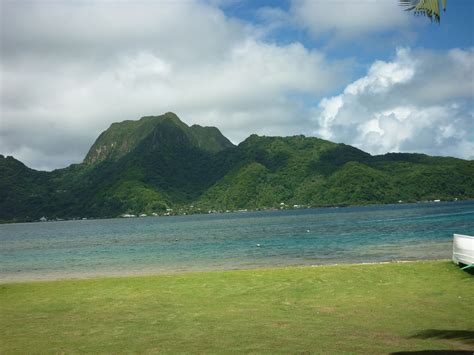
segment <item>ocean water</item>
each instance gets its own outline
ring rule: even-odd
[[[451,259],[453,233],[474,235],[474,201],[461,202],[409,204],[262,212],[253,212],[187,216],[50,222],[0,225],[0,282],[23,280],[46,279],[191,271],[237,269],[268,267],[390,261],[396,260]]]

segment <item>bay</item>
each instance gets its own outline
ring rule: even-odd
[[[0,225],[0,282],[48,279],[196,271],[349,263],[379,262],[399,260],[451,259],[453,233],[474,235],[474,201],[386,205],[355,207],[235,213],[165,217],[149,217],[122,219],[68,221]]]

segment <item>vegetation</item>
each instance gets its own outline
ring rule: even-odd
[[[0,353],[155,353],[159,352],[172,353],[249,353],[387,353],[400,351],[453,350],[472,350],[474,335],[474,298],[472,294],[472,277],[450,262],[429,262],[369,265],[349,265],[196,273],[156,276],[37,282],[0,285]]]
[[[203,127],[196,125],[189,127],[185,124],[173,113],[169,112],[161,116],[146,116],[137,121],[128,120],[118,123],[114,123],[105,131],[101,134],[91,148],[84,161],[87,164],[96,164],[106,160],[110,160],[117,161],[138,147],[145,139],[149,137],[151,132],[162,136],[166,133],[164,127],[176,127],[184,137],[180,139],[186,140],[200,149],[214,153],[226,148],[229,148],[234,146],[228,139],[223,136],[217,128],[213,127]]]
[[[406,11],[413,11],[416,15],[420,15],[425,16],[438,23],[440,22],[440,14],[439,0],[400,0],[400,4],[405,7],[406,7]],[[446,0],[442,0],[442,5],[444,12],[446,9]]]
[[[252,135],[236,147],[215,128],[195,126],[187,127],[175,114],[169,113],[159,117],[145,117],[137,121],[126,121],[114,124],[98,138],[82,163],[48,173],[32,170],[13,158],[0,156],[0,221],[18,221],[37,220],[44,215],[48,218],[101,217],[116,217],[123,214],[163,214],[170,210],[186,213],[214,210],[256,209],[361,204],[409,202],[438,199],[447,200],[474,198],[474,162],[454,158],[432,157],[420,154],[388,154],[381,156],[373,156],[353,147],[334,143],[313,137],[296,136],[290,137],[264,137]]]

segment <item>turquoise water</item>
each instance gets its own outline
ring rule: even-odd
[[[0,281],[79,277],[201,270],[215,270],[300,265],[450,258],[453,233],[474,235],[474,201],[464,202],[415,204],[243,213],[166,217],[52,222],[0,225]]]

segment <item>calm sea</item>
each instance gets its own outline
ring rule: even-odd
[[[167,217],[149,217],[129,219],[91,220],[0,225],[0,282],[20,280],[138,274],[144,273],[251,268],[283,266],[390,261],[394,260],[449,259],[451,255],[453,233],[474,235],[474,201],[464,202],[412,204],[263,212],[255,212]]]

